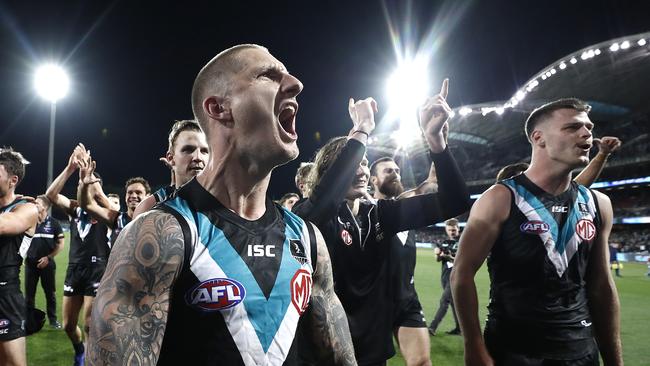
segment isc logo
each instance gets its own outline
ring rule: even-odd
[[[185,301],[189,305],[208,311],[217,311],[227,309],[235,306],[243,301],[246,295],[246,291],[243,285],[239,282],[235,280],[227,278],[216,278],[204,281],[186,293]]]
[[[564,206],[552,206],[551,212],[556,213],[567,213],[568,211],[568,207]]]
[[[549,225],[546,223],[542,221],[535,220],[531,220],[524,223],[520,225],[520,231],[530,234],[539,234],[544,233],[549,231]]]
[[[247,250],[247,255],[250,257],[275,257],[275,253],[272,251],[275,249],[275,245],[273,245],[254,244],[256,245],[248,245]]]
[[[0,328],[5,328],[9,326],[10,325],[10,321],[7,319],[0,319]]]

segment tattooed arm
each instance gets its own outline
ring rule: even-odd
[[[152,211],[139,217],[124,229],[114,246],[104,275],[94,301],[86,361],[91,365],[155,365],[159,355],[167,320],[170,301],[170,290],[181,269],[184,253],[184,244],[182,231],[176,219],[169,214],[158,211]]]
[[[334,290],[332,268],[328,250],[323,237],[319,230],[314,225],[317,241],[317,261],[314,276],[313,286],[310,304],[311,325],[314,342],[319,349],[333,354],[334,364],[339,365],[356,365],[355,355],[347,318],[343,307]]]

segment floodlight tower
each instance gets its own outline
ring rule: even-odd
[[[48,157],[48,167],[47,186],[46,188],[50,186],[53,180],[53,164],[54,142],[56,111],[56,103],[67,94],[69,87],[69,80],[67,75],[61,67],[54,64],[45,64],[37,69],[34,80],[34,85],[37,92],[42,98],[50,102],[51,107],[50,120],[49,148]]]

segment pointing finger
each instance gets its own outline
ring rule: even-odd
[[[442,97],[442,98],[446,99],[448,94],[449,79],[447,78],[446,77],[443,81],[440,92],[440,94]]]

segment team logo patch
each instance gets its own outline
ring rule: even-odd
[[[595,236],[596,230],[595,226],[591,220],[581,219],[576,225],[576,232],[580,238],[586,241],[592,240]]]
[[[6,319],[0,319],[0,328],[7,328],[10,324],[11,323],[10,320]]]
[[[294,259],[296,259],[301,265],[306,263],[307,262],[307,258],[306,253],[304,249],[304,247],[301,241],[297,239],[290,239],[289,241],[290,251]]]
[[[350,245],[352,244],[352,237],[348,230],[343,229],[341,232],[341,238],[345,244],[349,246]]]
[[[524,223],[520,225],[520,231],[529,234],[538,234],[545,233],[549,231],[549,225],[546,223],[542,221],[535,220],[531,220],[531,221],[524,222]]]
[[[310,299],[312,284],[312,278],[310,272],[303,269],[301,269],[296,272],[291,281],[291,299],[292,303],[300,316],[306,311]]]
[[[186,293],[185,300],[188,305],[207,311],[218,311],[234,307],[243,301],[246,295],[245,287],[239,282],[233,279],[225,278],[214,278],[202,282]]]
[[[589,210],[587,204],[583,203],[578,203],[579,211],[583,213],[589,213]]]

